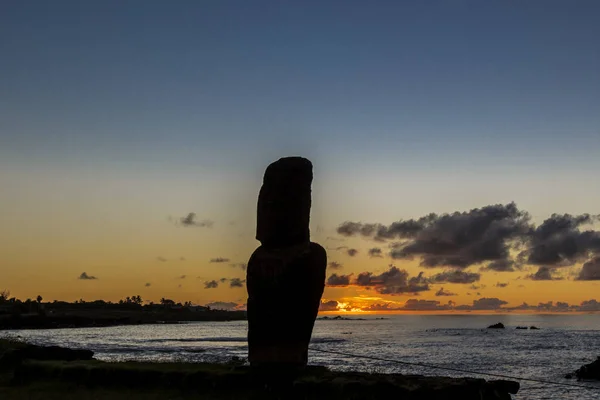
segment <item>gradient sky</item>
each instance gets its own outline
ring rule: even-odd
[[[164,296],[203,304],[215,301],[245,303],[245,287],[204,289],[206,280],[244,277],[243,269],[228,264],[245,262],[258,243],[254,238],[256,199],[265,166],[283,155],[303,155],[314,162],[312,227],[313,239],[334,247],[337,227],[344,221],[364,221],[388,224],[395,221],[513,201],[538,224],[553,213],[600,214],[600,3],[596,1],[333,1],[180,1],[2,1],[0,7],[0,287],[10,289],[15,296],[66,300],[103,298],[113,300],[136,294],[155,301]],[[515,306],[522,302],[565,301],[575,304],[598,297],[598,282],[552,281],[518,283],[528,272],[482,274],[481,297],[497,297]],[[344,264],[341,273],[384,272],[392,260],[365,256],[372,243],[354,236],[345,242],[362,251],[352,259],[330,250],[330,260]],[[325,299],[403,304],[411,295],[387,296],[358,288],[326,288]],[[210,227],[184,227],[174,223],[191,212],[215,223]],[[464,285],[443,285],[459,295],[450,298],[460,304],[470,304],[476,295]],[[418,261],[394,261],[415,276],[421,269]],[[417,298],[440,300],[431,292],[421,293]],[[98,280],[76,279],[84,271]],[[210,263],[219,256],[231,262]],[[498,282],[509,282],[506,288],[493,286]],[[577,274],[579,263],[565,277]]]

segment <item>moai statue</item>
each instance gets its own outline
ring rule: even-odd
[[[250,257],[247,269],[247,288],[249,297],[247,301],[249,361],[252,366],[271,367],[304,367],[308,360],[308,347],[325,284],[327,257],[323,247],[310,241],[309,225],[311,200],[312,165],[309,160],[299,157],[287,157],[274,162],[266,169],[258,199],[256,239],[262,243]]]

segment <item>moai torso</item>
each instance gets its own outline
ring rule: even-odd
[[[310,242],[308,229],[311,201],[310,187],[312,180],[312,164],[306,159],[295,157],[282,159],[268,166],[259,196],[257,218],[257,238],[262,244],[250,257],[247,272],[249,340],[249,360],[252,365],[282,365],[304,366],[307,362],[307,349],[325,284],[326,252],[320,245]]]

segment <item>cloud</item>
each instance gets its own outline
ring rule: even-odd
[[[219,281],[222,283],[224,283],[228,281],[228,278],[223,277],[222,279],[221,277]]]
[[[327,280],[325,285],[333,287],[338,286],[344,287],[350,285],[352,274],[348,275],[340,275],[333,273]]]
[[[451,271],[447,271],[434,275],[429,279],[431,283],[444,283],[467,284],[475,282],[480,280],[481,275],[478,273],[474,273],[457,270],[453,270]],[[476,289],[474,284],[470,287]]]
[[[481,285],[473,284],[469,286],[469,288],[474,290],[485,289],[486,287],[486,285],[480,284]]]
[[[505,283],[497,282],[495,286],[501,288],[505,288],[510,284],[507,282]]]
[[[368,253],[369,257],[382,257],[382,250],[379,248],[372,248],[368,250]]]
[[[182,284],[180,284],[179,283],[178,288],[182,288]]]
[[[422,273],[415,277],[409,278],[409,273],[405,270],[401,270],[394,266],[390,266],[389,270],[379,275],[376,275],[370,272],[363,272],[359,274],[353,284],[358,286],[373,287],[378,293],[383,294],[396,295],[408,293],[416,293],[430,290],[428,280],[424,277]]]
[[[148,282],[147,284],[146,282],[144,286],[146,287],[150,287],[151,285],[152,284]]]
[[[82,272],[78,278],[78,279],[83,280],[97,280],[98,278],[94,276],[89,275],[85,272]]]
[[[520,259],[532,265],[541,265],[551,267],[569,266],[589,258],[592,253],[600,252],[600,232],[590,230],[582,231],[578,228],[584,225],[593,223],[597,218],[588,214],[575,216],[568,214],[554,214],[531,232],[530,246],[519,254]]]
[[[576,279],[578,280],[587,281],[596,280],[600,280],[600,256],[598,256],[584,264],[579,274]]]
[[[449,291],[445,291],[443,287],[442,286],[435,294],[435,296],[456,296],[456,294]]]
[[[526,212],[520,211],[514,203],[505,205],[499,204],[471,210],[467,212],[457,212],[442,215],[430,214],[421,218],[395,222],[388,226],[377,224],[365,224],[353,222],[345,222],[338,227],[338,233],[347,236],[359,235],[380,240],[407,239],[393,248],[390,255],[395,259],[410,259],[420,257],[422,267],[449,266],[459,268],[464,268],[485,262],[493,263],[509,260],[512,241],[521,238],[530,231],[529,216]]]
[[[182,261],[186,261],[186,258],[184,257],[180,257],[179,260]]]
[[[230,259],[221,257],[216,257],[218,258],[213,258],[208,262],[213,263],[225,263],[230,261]]]
[[[497,260],[490,263],[485,267],[481,269],[484,270],[492,270],[498,272],[511,272],[515,271],[515,268],[517,265],[514,261],[505,259],[502,260]]]
[[[159,256],[155,259],[157,259],[157,261],[161,262],[165,262],[169,261],[165,258],[161,256]]]
[[[186,279],[187,275],[182,275],[177,278],[178,279]]]
[[[214,223],[213,221],[207,220],[198,221],[196,217],[197,217],[195,213],[191,212],[192,213],[188,213],[185,217],[181,217],[179,220],[179,224],[186,227],[212,227]]]
[[[479,298],[481,299],[474,300],[472,305],[463,305],[455,307],[455,309],[460,310],[498,310],[504,305],[508,304],[508,302],[501,300],[497,298]]]
[[[550,268],[545,266],[541,266],[541,268],[540,266],[535,274],[533,274],[527,275],[526,279],[540,281],[559,280],[563,278],[555,277],[553,275],[553,269]]]
[[[211,302],[204,305],[211,308],[211,309],[220,310],[224,310],[231,311],[235,310],[239,308],[238,304],[234,302],[229,302],[218,301],[214,302]]]
[[[358,253],[358,250],[353,248],[351,248],[347,250],[346,253],[348,256],[353,257]]]
[[[331,301],[321,301],[319,308],[319,311],[337,311],[338,309],[338,302],[334,300],[329,300]]]
[[[335,261],[333,261],[329,263],[328,267],[331,269],[338,270],[336,269],[340,269],[344,266],[340,263]]]
[[[217,288],[219,283],[215,280],[211,280],[204,283],[204,288],[207,289]]]
[[[230,281],[230,288],[244,287],[245,280],[243,280],[239,278],[232,278]]]
[[[247,269],[247,264],[245,263],[233,263],[228,265],[235,268],[239,268],[244,271],[248,270]]]
[[[586,301],[583,301],[578,308],[578,311],[583,311],[587,312],[592,311],[600,311],[600,302],[599,302],[594,299]]]
[[[392,305],[392,303],[375,303],[377,304],[372,304],[368,306],[362,307],[363,312],[364,311],[391,311],[402,310],[402,308],[395,306]]]
[[[403,310],[418,311],[434,311],[449,310],[454,307],[454,302],[450,301],[446,304],[441,304],[441,301],[431,300],[427,300],[409,299],[402,308]]]

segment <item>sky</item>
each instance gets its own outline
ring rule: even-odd
[[[0,269],[0,286],[20,298],[115,300],[137,294],[153,302],[163,297],[238,308],[246,302],[243,265],[260,242],[254,240],[257,196],[265,166],[283,156],[300,155],[314,163],[311,238],[328,248],[329,270],[323,310],[439,310],[538,309],[540,303],[568,303],[571,310],[595,309],[600,285],[599,233],[600,170],[600,4],[596,1],[353,1],[120,1],[86,2],[5,1],[0,4]],[[410,232],[391,228],[394,222],[417,220],[432,213],[437,215]],[[360,229],[366,225],[387,232],[386,237]],[[539,253],[554,250],[554,258]]]

